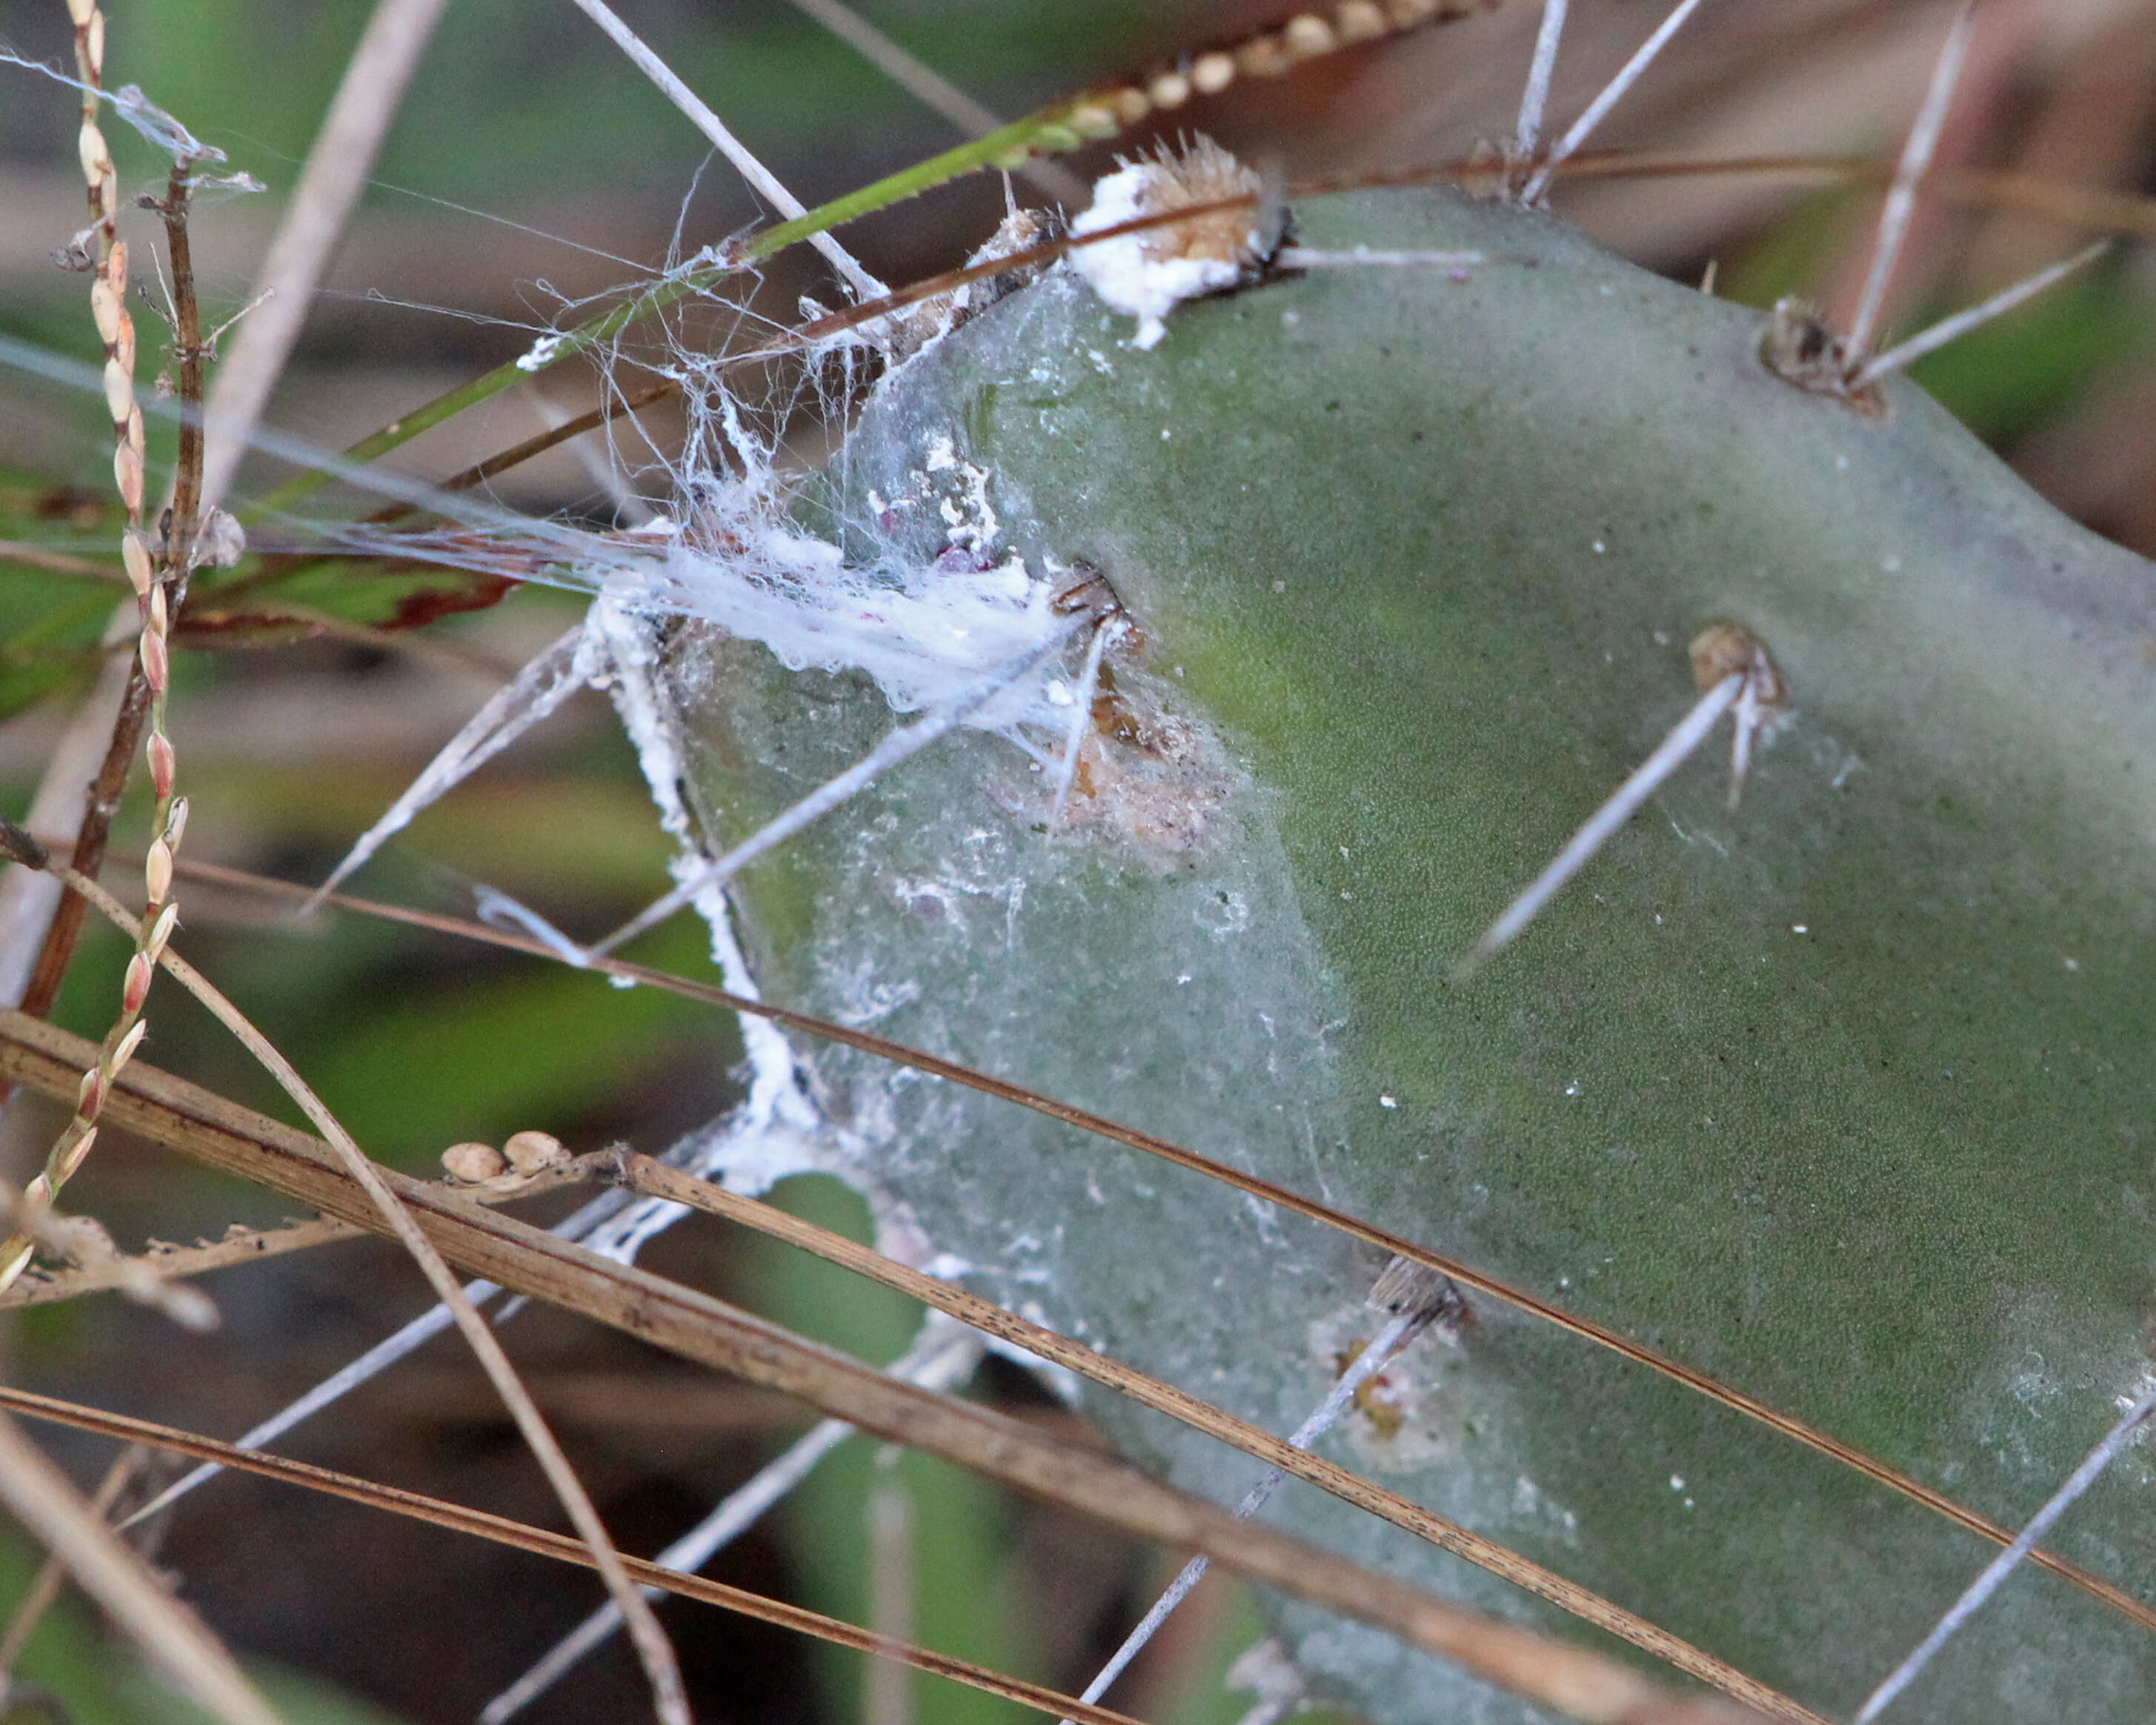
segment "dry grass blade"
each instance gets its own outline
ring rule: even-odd
[[[979,137],[1000,129],[1006,122],[898,44],[843,0],[792,0],[792,4],[855,49],[901,88],[948,121],[968,136]],[[1086,203],[1091,194],[1086,182],[1060,163],[1035,157],[1016,170],[1050,197],[1075,208]]]
[[[11,1686],[15,1666],[45,1614],[57,1597],[67,1569],[58,1556],[49,1553],[0,1638],[0,1700],[4,1700]],[[112,1507],[136,1474],[148,1451],[131,1444],[116,1456],[88,1507],[100,1521],[110,1521]]]
[[[575,3],[728,161],[747,183],[790,219],[798,220],[809,212],[732,132],[717,116],[603,0],[575,0]],[[820,253],[860,299],[870,298],[885,292],[884,285],[860,264],[829,233],[819,231],[807,236],[808,244]]]
[[[865,1032],[624,960],[592,959],[589,968],[772,1022],[942,1077],[1199,1173],[1449,1276],[1456,1282],[1597,1344],[1680,1384],[1845,1466],[1999,1546],[2012,1543],[2011,1530],[1826,1433],[1606,1327],[1573,1314],[1509,1283],[1333,1208],[1140,1130],[1056,1101],[1025,1087]],[[538,940],[459,919],[333,894],[328,903],[554,960],[558,956]],[[2156,1609],[2067,1560],[2039,1549],[2030,1559],[2155,1632]],[[208,880],[259,889],[288,899],[305,899],[311,889],[212,865],[186,863]]]
[[[438,1250],[379,1170],[284,1057],[224,996],[94,881],[54,864],[63,882],[136,940],[141,950],[188,988],[264,1067],[328,1141],[352,1182],[363,1195],[368,1214],[347,1219],[380,1225],[413,1256],[490,1378],[593,1558],[624,1618],[650,1682],[661,1725],[691,1725],[685,1690],[673,1651],[649,1604],[630,1584],[593,1504],[492,1331],[480,1316]],[[159,919],[164,936],[170,935],[170,915]]]
[[[223,1443],[201,1435],[1,1386],[0,1408],[296,1486],[562,1562],[589,1568],[589,1553],[573,1539],[492,1514],[358,1478],[354,1476]],[[997,1673],[973,1663],[863,1630],[854,1625],[774,1599],[626,1556],[623,1563],[639,1584],[714,1605],[984,1691],[1052,1716],[1061,1713],[1092,1725],[1135,1725],[1125,1714],[1078,1702],[1050,1689]]]
[[[12,1420],[0,1414],[0,1499],[10,1513],[63,1563],[80,1586],[100,1603],[151,1658],[177,1676],[190,1695],[225,1725],[279,1725],[276,1716],[254,1689],[227,1651],[187,1607],[171,1596],[146,1562],[114,1532],[49,1460],[25,1438]]]
[[[952,1316],[978,1330],[1092,1379],[1268,1462],[1537,1595],[1766,1714],[1815,1725],[1819,1716],[1688,1643],[1516,1553],[1262,1429],[1089,1348],[839,1235],[644,1156],[608,1152],[618,1178],[633,1190],[726,1218],[802,1248]]]
[[[875,1435],[942,1456],[1025,1492],[1173,1548],[1199,1551],[1245,1577],[1369,1625],[1493,1683],[1583,1721],[1626,1725],[1760,1717],[1721,1700],[1681,1702],[1645,1677],[1601,1656],[1473,1612],[1166,1486],[1141,1471],[980,1407],[912,1387],[709,1296],[561,1240],[449,1191],[376,1169],[440,1255],[467,1272],[623,1331],[670,1353],[798,1397]],[[125,1072],[109,1103],[115,1122],[200,1161],[382,1235],[390,1225],[330,1146],[140,1063]],[[0,1072],[48,1094],[71,1085],[80,1040],[16,1012],[0,1013]]]
[[[295,340],[318,282],[367,178],[390,121],[445,4],[445,0],[380,0],[352,57],[259,274],[257,300],[218,377],[206,416],[211,428],[203,464],[203,496],[205,511],[221,503],[244,452],[246,433],[258,419]]]

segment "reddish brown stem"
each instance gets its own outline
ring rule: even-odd
[[[165,200],[157,207],[165,226],[172,273],[175,348],[182,413],[172,502],[167,513],[162,564],[171,616],[177,624],[185,601],[192,549],[198,532],[203,456],[202,406],[204,393],[204,349],[192,261],[188,219],[192,159],[182,158],[172,168]],[[87,791],[85,811],[69,860],[79,872],[95,877],[103,863],[113,822],[141,747],[151,694],[138,660],[131,675],[104,761]],[[21,1009],[44,1017],[54,1005],[79,942],[85,907],[80,897],[64,898],[47,933],[25,993]]]

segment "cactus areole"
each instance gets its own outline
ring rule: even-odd
[[[1132,1122],[1473,1263],[1795,1415],[2010,1527],[2025,1521],[2143,1383],[2156,1284],[2156,570],[2060,517],[1914,387],[1891,382],[1871,411],[1794,387],[1762,362],[1765,319],[1634,269],[1541,216],[1444,194],[1386,193],[1317,200],[1292,212],[1312,251],[1480,251],[1484,264],[1313,268],[1174,307],[1155,347],[1065,265],[963,324],[888,377],[806,514],[857,556],[932,560],[954,543],[937,476],[982,473],[999,557],[1102,576],[1126,619],[1086,690],[1073,642],[1067,693],[1091,708],[1061,809],[1054,762],[975,731],[917,757],[745,879],[750,935],[770,992]],[[1327,1440],[1342,1460],[1609,1596],[1828,1715],[1847,1715],[1996,1548],[1901,1495],[1592,1343],[1480,1298],[1470,1323],[1419,1342]],[[1204,1178],[912,1072],[820,1048],[807,1057],[873,1178],[987,1292],[1280,1431],[1292,1428],[1372,1331],[1370,1250]],[[2056,1576],[2025,1567],[1896,1706],[1909,1720],[2144,1720],[2156,1686],[2156,1635]],[[892,721],[864,678],[782,673],[759,647],[719,642],[706,759],[728,809],[752,818],[853,761]],[[1783,711],[1732,809],[1727,720],[1505,951],[1464,980],[1455,967],[1495,916],[1700,698],[1687,649],[1717,624],[1769,655]],[[1377,1725],[1540,1717],[1363,1631],[1284,1604],[1276,1621],[1302,1666]],[[2156,1497],[2145,1436],[2065,1521],[2049,1548],[2144,1600],[2156,1600]],[[1363,1557],[1552,1622],[1502,1584],[1301,1486],[1266,1513]],[[1232,1498],[1257,1464],[1105,1396],[1096,1410],[1122,1442],[1182,1481]]]

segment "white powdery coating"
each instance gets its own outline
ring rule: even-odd
[[[1133,346],[1149,351],[1165,336],[1165,315],[1180,302],[1233,287],[1244,279],[1246,264],[1239,258],[1170,253],[1161,243],[1160,230],[1146,230],[1072,249],[1069,261],[1106,304],[1139,320]],[[1163,189],[1176,183],[1175,170],[1160,162],[1141,161],[1122,168],[1097,182],[1091,207],[1071,223],[1072,234],[1081,237],[1163,209]]]
[[[540,338],[527,352],[517,358],[515,363],[518,370],[535,374],[554,363],[566,339],[562,334],[551,334]]]

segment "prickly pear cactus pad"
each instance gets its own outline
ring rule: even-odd
[[[1066,266],[947,335],[886,380],[809,515],[861,561],[1019,558],[1076,590],[1090,565],[1122,606],[1061,808],[1055,753],[970,730],[912,759],[745,879],[752,938],[769,993],[1128,1121],[1454,1255],[1674,1356],[2015,1527],[2046,1498],[2143,1381],[2156,1278],[2156,571],[2056,516],[1914,388],[1890,382],[1877,415],[1794,388],[1761,363],[1762,319],[1617,262],[1543,217],[1442,194],[1389,193],[1297,207],[1295,237],[1312,251],[1480,251],[1482,264],[1322,267],[1174,307],[1153,347]],[[1341,1460],[1576,1579],[1830,1716],[1850,1712],[1995,1549],[1929,1511],[1677,1384],[1513,1310],[1477,1299],[1469,1322],[1416,1343],[1328,1442]],[[1335,1233],[1190,1174],[908,1070],[814,1049],[823,1101],[879,1185],[996,1298],[1281,1431],[1294,1427],[1378,1322],[1363,1302],[1382,1260]],[[2055,1576],[2026,1567],[1897,1706],[1908,1720],[2143,1720],[2156,1686],[2156,1635]],[[1738,626],[1769,655],[1789,709],[1731,808],[1725,724],[1507,950],[1466,980],[1455,966],[1496,914],[1698,698],[1687,645],[1714,624]],[[720,642],[706,668],[712,793],[747,823],[853,762],[893,721],[865,678],[780,671],[760,647]],[[1301,1664],[1378,1725],[1536,1717],[1372,1635],[1287,1605],[1278,1617]],[[2144,1599],[2156,1599],[2156,1492],[2145,1440],[2071,1514],[2051,1548]],[[1492,1579],[1303,1486],[1266,1513],[1345,1548],[1509,1609],[1539,1609]],[[1257,1464],[1103,1396],[1095,1410],[1121,1440],[1183,1482],[1233,1498]],[[1050,697],[1086,701],[1081,634]]]

